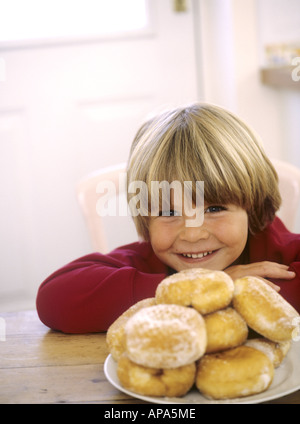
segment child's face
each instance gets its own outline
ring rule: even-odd
[[[155,216],[150,218],[149,232],[151,245],[157,257],[164,263],[177,271],[189,268],[204,268],[214,270],[224,270],[236,261],[244,250],[247,241],[248,231],[248,217],[246,211],[240,207],[232,204],[227,205],[205,205],[204,210],[205,211],[203,225],[196,227],[189,227],[185,225],[185,216]]]

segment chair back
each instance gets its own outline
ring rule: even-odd
[[[124,244],[139,240],[131,217],[127,212],[125,175],[126,177],[126,163],[121,163],[113,166],[104,168],[89,174],[80,181],[77,187],[77,195],[78,201],[84,216],[92,246],[94,250],[102,253],[106,253],[114,248]],[[106,210],[106,217],[101,213],[100,208],[101,204]]]
[[[278,175],[279,179],[279,188],[282,199],[282,204],[280,209],[277,214],[281,219],[287,228],[291,231],[295,231],[296,221],[297,218],[300,200],[300,169],[293,165],[281,160],[273,159],[272,158],[272,162]]]

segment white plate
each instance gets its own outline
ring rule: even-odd
[[[188,394],[181,398],[167,397],[153,397],[140,395],[122,387],[117,376],[117,364],[110,354],[106,359],[104,365],[104,373],[109,382],[117,389],[131,396],[151,403],[164,404],[201,404],[224,403],[229,403],[252,404],[264,402],[285,396],[300,389],[300,341],[293,343],[289,352],[283,362],[275,371],[273,382],[268,390],[259,394],[246,397],[223,401],[216,401],[210,400],[201,395],[197,389],[192,389]]]

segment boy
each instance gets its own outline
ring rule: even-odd
[[[216,106],[195,103],[187,107],[173,109],[151,119],[140,128],[133,142],[128,163],[128,186],[137,181],[143,182],[148,189],[146,199],[141,199],[140,208],[133,218],[139,235],[143,241],[121,247],[106,255],[95,253],[74,261],[50,276],[40,287],[37,298],[37,309],[41,320],[51,328],[67,332],[92,332],[105,331],[116,318],[133,304],[142,299],[154,296],[156,287],[165,276],[182,269],[198,267],[223,270],[234,279],[247,275],[255,275],[264,279],[269,284],[276,283],[281,294],[300,312],[300,236],[290,233],[275,215],[281,203],[276,172],[250,129],[236,116]],[[153,202],[152,182],[180,182],[182,190],[173,190],[167,202],[163,200],[163,193]],[[197,201],[199,192],[196,182],[204,182],[204,204],[199,213]],[[186,182],[193,182],[188,197],[182,196]],[[191,208],[185,207],[190,200],[194,208],[194,216],[190,214]],[[128,193],[128,202],[132,203],[133,193]]]

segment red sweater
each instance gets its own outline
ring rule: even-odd
[[[109,326],[116,318],[133,304],[142,299],[154,296],[157,285],[171,271],[167,266],[160,262],[153,252],[150,244],[137,242],[117,249],[107,255],[95,253],[83,257],[65,266],[51,275],[41,284],[37,296],[37,310],[40,318],[43,323],[53,329],[71,333],[97,332],[106,331]],[[296,272],[296,277],[292,280],[271,280],[281,287],[280,294],[292,304],[300,312],[300,236],[289,232],[277,217],[264,231],[254,236],[250,236],[247,244],[249,263],[267,260],[289,265],[292,270]]]

